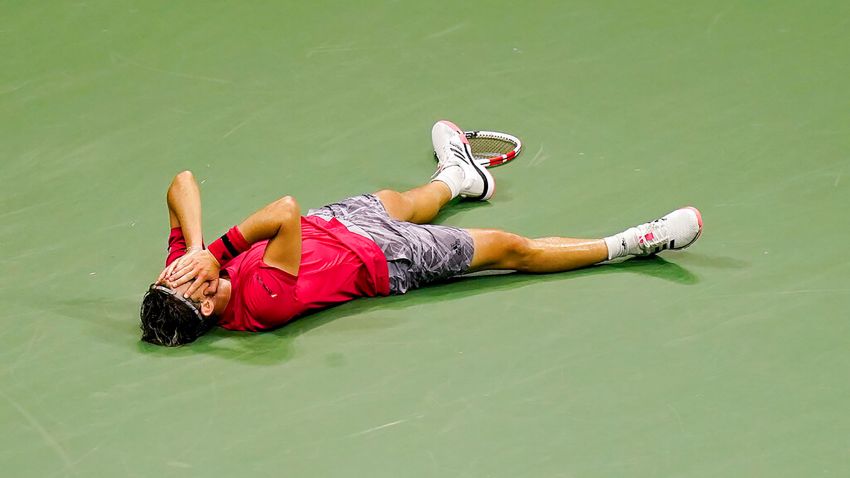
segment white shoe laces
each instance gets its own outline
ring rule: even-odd
[[[461,144],[459,145],[448,141],[442,145],[441,151],[442,155],[438,155],[438,159],[447,158],[444,160],[439,160],[437,169],[432,177],[432,179],[437,176],[440,172],[449,167],[457,166],[462,167],[467,162],[465,159],[465,145]]]
[[[656,248],[662,247],[669,241],[669,234],[665,219],[659,219],[648,223],[638,228],[639,232],[638,243],[640,249],[646,253],[660,252]]]

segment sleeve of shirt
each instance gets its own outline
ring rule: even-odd
[[[186,243],[180,227],[176,227],[171,229],[168,239],[168,254],[166,260],[166,267],[186,253]]]

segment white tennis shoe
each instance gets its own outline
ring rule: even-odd
[[[686,248],[695,242],[701,234],[703,223],[700,211],[693,207],[685,207],[676,210],[656,220],[631,228],[628,232],[634,231],[636,236],[635,246],[631,247],[628,253],[633,255],[646,256],[659,253],[664,250],[677,250]]]
[[[468,140],[462,130],[450,121],[442,120],[435,123],[432,129],[432,142],[438,161],[438,169],[432,177],[432,181],[443,181],[451,189],[453,197],[458,196],[478,200],[488,200],[495,191],[495,180],[485,167],[478,164],[473,158]]]

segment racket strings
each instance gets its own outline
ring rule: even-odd
[[[505,140],[493,138],[482,138],[470,138],[469,141],[474,157],[483,158],[498,156],[512,152],[516,146],[514,143]]]

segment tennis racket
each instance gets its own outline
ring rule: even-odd
[[[473,157],[477,162],[485,167],[489,168],[501,165],[506,163],[518,156],[521,150],[521,141],[516,137],[507,133],[488,131],[466,131],[465,133],[470,145]]]

